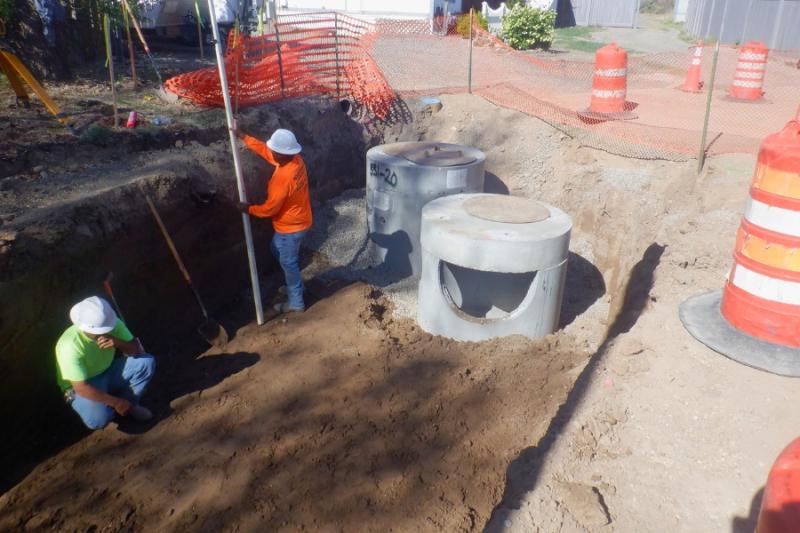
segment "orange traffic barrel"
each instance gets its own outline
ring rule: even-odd
[[[592,89],[590,108],[591,112],[607,114],[616,113],[622,113],[625,109],[627,90],[627,75],[628,55],[626,51],[619,47],[614,42],[597,50]]]
[[[700,92],[703,84],[701,80],[701,67],[703,46],[703,42],[701,39],[695,48],[685,81],[681,89],[686,92]]]
[[[729,92],[729,96],[734,99],[752,101],[760,99],[764,93],[762,89],[765,75],[768,53],[768,49],[763,43],[752,41],[742,46],[740,52],[732,85]]]
[[[764,492],[756,529],[756,533],[797,533],[800,529],[800,438],[797,438],[784,449],[774,463],[768,477]]]
[[[626,100],[627,92],[627,74],[628,60],[627,51],[612,43],[597,50],[591,95],[590,108],[578,111],[578,116],[588,122],[600,122],[610,120],[623,120],[636,118],[635,114],[629,110]]]
[[[766,138],[762,144],[752,182],[748,204],[738,233],[734,256],[734,264],[724,291],[721,307],[722,315],[736,328],[750,335],[766,341],[788,346],[800,347],[800,122],[793,120],[786,125],[782,131]]]
[[[762,143],[753,177],[747,206],[739,227],[733,257],[733,265],[723,289],[691,297],[680,305],[679,316],[686,329],[697,339],[714,350],[740,363],[781,375],[800,377],[800,113],[779,132],[769,136]]]

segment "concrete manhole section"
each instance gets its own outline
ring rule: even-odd
[[[422,273],[420,282],[418,319],[422,328],[430,333],[458,340],[476,341],[516,334],[537,338],[553,332],[557,327],[563,293],[571,225],[570,217],[556,208],[528,200],[489,194],[460,194],[434,200],[423,208],[421,235],[422,257]]]

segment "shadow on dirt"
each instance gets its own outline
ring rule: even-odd
[[[666,247],[653,242],[645,251],[642,258],[632,269],[626,286],[622,305],[604,340],[576,380],[565,401],[559,408],[543,438],[534,446],[524,449],[508,466],[504,494],[486,527],[486,531],[493,532],[504,531],[505,514],[510,510],[519,509],[526,494],[535,489],[538,483],[542,466],[554,445],[580,406],[592,384],[592,377],[600,365],[613,342],[618,336],[627,332],[633,327],[646,307],[654,281],[654,274]]]
[[[562,306],[559,324],[559,329],[563,329],[570,324],[579,316],[587,310],[600,298],[606,293],[606,286],[601,272],[590,262],[576,253],[569,252],[565,285],[564,299]]]
[[[197,354],[208,348],[199,342],[190,353],[157,357],[158,364],[157,373],[150,387],[150,391],[144,396],[143,403],[151,407],[156,415],[153,421],[143,425],[124,418],[119,421],[119,430],[127,433],[140,433],[148,431],[171,413],[170,402],[176,398],[212,387],[258,362],[259,356],[251,353],[215,354],[197,358]],[[15,469],[6,470],[0,480],[0,493],[5,492],[23,479],[37,464],[86,437],[90,432],[83,426],[78,416],[64,403],[58,412],[62,415],[53,421],[51,428],[52,440],[24,464]]]
[[[753,496],[748,516],[744,517],[734,517],[731,524],[731,533],[753,533],[756,529],[759,514],[764,492],[764,487],[762,487]]]

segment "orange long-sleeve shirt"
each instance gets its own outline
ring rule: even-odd
[[[309,192],[308,178],[305,163],[300,155],[295,155],[287,164],[279,165],[273,158],[271,152],[266,146],[264,142],[251,136],[242,134],[241,137],[246,146],[276,168],[267,186],[267,196],[265,202],[259,205],[251,205],[248,210],[251,215],[263,218],[272,218],[273,228],[280,233],[294,233],[305,230],[311,227],[313,220]]]

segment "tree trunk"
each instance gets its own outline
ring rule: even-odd
[[[57,47],[49,47],[44,37],[42,22],[37,12],[29,0],[14,0],[14,15],[7,28],[7,40],[13,50],[38,79],[67,79],[70,74],[67,56],[59,53]],[[63,31],[63,23],[59,31]]]

